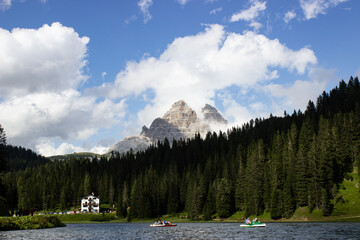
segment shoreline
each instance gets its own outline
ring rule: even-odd
[[[260,221],[266,223],[297,223],[328,222],[360,222],[360,216],[341,216],[331,217],[322,218],[322,219],[318,218],[308,219],[282,219],[276,220],[259,218]],[[134,219],[128,222],[126,218],[119,218],[121,219],[116,219],[108,221],[96,221],[84,220],[86,221],[78,220],[80,221],[72,220],[61,220],[65,224],[88,224],[111,223],[153,223],[155,219]],[[201,220],[197,221],[193,220],[174,217],[164,217],[166,216],[160,218],[175,223],[242,223],[245,221],[242,219],[216,219],[208,221],[203,221]]]

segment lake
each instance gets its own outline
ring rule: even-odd
[[[103,224],[69,224],[65,227],[48,229],[15,231],[0,232],[0,239],[82,239],[176,239],[302,239],[360,239],[360,223],[268,223],[266,228],[240,228],[238,223],[179,223],[177,227],[165,228],[150,228],[149,224],[141,223],[107,223]]]

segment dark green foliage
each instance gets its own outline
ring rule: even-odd
[[[211,220],[213,215],[216,213],[216,200],[214,190],[214,185],[213,187],[210,183],[208,190],[209,188],[204,208],[204,214],[203,219],[206,220]]]
[[[6,205],[6,194],[7,190],[6,187],[3,182],[3,174],[6,170],[7,166],[6,157],[6,135],[4,130],[1,126],[1,123],[0,125],[0,216],[8,216],[9,214],[8,209]]]
[[[216,207],[217,212],[219,216],[219,217],[224,218],[230,217],[233,212],[231,201],[231,190],[229,181],[225,178],[221,178],[219,183],[217,187]]]
[[[166,214],[174,214],[185,211],[190,219],[210,219],[216,214],[220,217],[229,217],[236,211],[243,211],[246,216],[254,214],[259,215],[267,211],[275,219],[291,217],[297,207],[308,206],[310,210],[321,209],[324,215],[332,214],[332,203],[338,187],[348,172],[352,171],[355,166],[359,166],[360,146],[360,88],[358,78],[351,78],[348,84],[343,81],[328,94],[324,92],[315,103],[309,101],[306,112],[295,111],[291,116],[285,113],[283,117],[274,117],[252,120],[241,127],[234,127],[226,132],[208,133],[203,140],[197,133],[193,139],[174,141],[171,147],[168,140],[151,147],[144,152],[120,154],[116,153],[109,157],[89,159],[72,158],[62,161],[53,161],[42,164],[26,164],[31,160],[25,160],[22,166],[6,173],[1,179],[5,185],[0,194],[11,209],[21,208],[39,210],[78,207],[83,196],[93,193],[100,196],[101,204],[116,205],[118,217],[126,217],[130,222],[132,218],[153,218]]]
[[[28,216],[24,217],[10,217],[0,218],[0,231],[19,230],[37,229],[50,228],[57,227],[61,227],[65,226],[57,217],[53,216]]]
[[[6,153],[7,165],[7,171],[10,171],[23,170],[29,167],[35,167],[46,164],[46,163],[50,162],[50,160],[42,156],[37,154],[31,150],[16,146],[6,145],[5,149]]]

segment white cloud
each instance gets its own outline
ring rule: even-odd
[[[277,104],[276,108],[278,109],[277,115],[281,115],[281,113],[285,109],[289,111],[303,109],[306,107],[309,100],[316,101],[316,98],[325,90],[328,83],[336,80],[335,79],[334,72],[322,69],[312,69],[309,73],[310,80],[297,80],[290,86],[285,86],[278,84],[270,84],[265,86],[264,90],[272,96],[281,99]]]
[[[45,25],[38,29],[14,29],[10,32],[0,28],[0,123],[5,127],[9,144],[19,145],[33,149],[40,141],[49,141],[53,139],[60,139],[64,141],[74,141],[88,138],[102,129],[108,128],[117,124],[123,118],[126,107],[124,100],[117,101],[89,96],[83,96],[77,89],[88,78],[83,73],[83,69],[86,65],[87,44],[90,38],[80,36],[71,28],[65,27],[58,23],[54,23],[50,26]]]
[[[238,103],[233,99],[229,98],[223,102],[225,109],[226,109],[224,113],[225,118],[230,122],[230,125],[234,125],[241,126],[242,124],[247,122],[254,118],[259,116],[252,113],[247,107],[242,105]]]
[[[13,97],[0,103],[0,121],[7,131],[8,139],[11,144],[33,147],[36,145],[39,139],[48,139],[59,138],[63,140],[77,140],[86,139],[94,134],[101,128],[107,128],[117,124],[124,115],[125,108],[124,101],[116,103],[107,99],[99,102],[95,97],[84,97],[78,91],[72,90],[68,90],[58,93],[51,92],[45,93],[37,93],[29,94],[23,97]]]
[[[0,0],[0,10],[4,11],[8,10],[11,6],[12,0]]]
[[[153,97],[138,115],[140,125],[149,125],[154,118],[162,116],[172,103],[180,99],[184,100],[197,111],[207,102],[211,103],[217,91],[233,86],[242,87],[256,87],[260,84],[280,76],[277,69],[285,69],[290,72],[296,72],[300,74],[306,73],[310,66],[317,62],[314,52],[307,47],[297,50],[291,50],[276,39],[272,40],[263,35],[252,32],[241,34],[226,32],[222,26],[218,25],[206,26],[206,31],[193,35],[175,39],[160,56],[159,58],[149,57],[143,59],[138,62],[128,62],[125,69],[117,74],[114,84],[104,84],[100,87],[90,90],[94,94],[106,95],[112,98],[119,98],[133,96],[139,97],[151,90]]]
[[[246,9],[232,15],[230,21],[231,22],[236,22],[241,20],[246,21],[252,21],[256,19],[262,11],[266,10],[266,1],[262,2],[258,0],[251,0],[252,6],[251,4],[250,8]]]
[[[143,14],[144,18],[144,23],[147,23],[152,17],[149,11],[149,7],[153,4],[153,0],[139,0],[138,2],[138,6]]]
[[[214,9],[210,11],[210,14],[214,15],[217,14],[217,13],[222,11],[222,7],[220,7],[215,9]]]
[[[177,0],[179,4],[180,3],[182,5],[188,4],[187,3],[191,0]]]
[[[296,17],[296,14],[294,10],[290,11],[288,11],[285,15],[283,19],[285,23],[289,23],[292,19]]]
[[[38,152],[44,156],[48,156],[63,155],[71,153],[88,152],[100,154],[104,154],[108,149],[108,147],[100,146],[102,145],[97,145],[93,147],[88,148],[86,147],[78,146],[68,143],[62,143],[57,147],[56,148],[54,143],[48,140],[43,140],[35,146],[37,152]]]
[[[255,32],[257,32],[262,26],[262,24],[258,22],[254,21],[253,21],[248,25],[251,27],[253,27]]]
[[[309,20],[309,19],[318,17],[316,16],[320,14],[321,14],[325,15],[328,8],[332,7],[336,7],[338,4],[348,1],[346,0],[298,0],[300,1],[300,5],[303,10],[305,17],[305,19]]]
[[[89,37],[81,37],[75,32],[73,28],[65,27],[58,23],[53,23],[51,26],[45,25],[38,29],[14,29],[10,32],[0,28],[0,97],[18,95],[22,95],[35,92],[45,92],[51,90],[61,91],[78,86],[82,82],[86,81],[87,77],[83,72],[83,68],[86,64],[87,44],[89,41]]]

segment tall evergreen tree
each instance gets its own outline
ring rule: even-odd
[[[8,210],[6,205],[6,201],[5,196],[6,198],[5,192],[6,194],[7,190],[3,182],[3,174],[6,170],[6,134],[0,123],[0,216],[5,216],[9,215]]]
[[[211,220],[213,215],[216,213],[216,200],[214,190],[214,186],[210,183],[209,185],[208,192],[206,200],[204,207],[204,215],[203,217],[205,221],[207,220]]]
[[[90,194],[91,194],[91,188],[90,177],[88,173],[86,173],[84,180],[83,187],[84,193],[83,191],[84,196],[86,196]]]
[[[225,218],[229,217],[232,213],[233,209],[232,210],[231,197],[231,189],[229,181],[225,178],[221,178],[217,188],[216,209],[218,214],[220,218]]]

